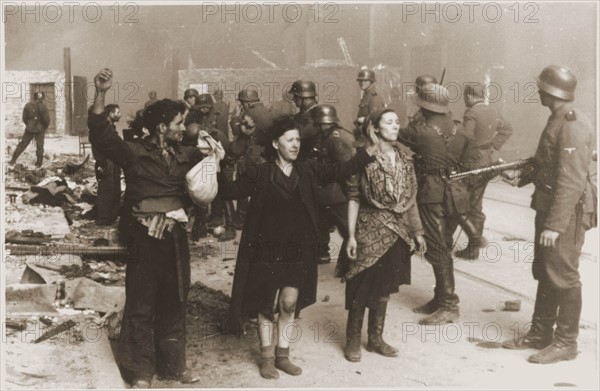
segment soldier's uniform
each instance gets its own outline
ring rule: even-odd
[[[364,91],[361,100],[359,104],[359,108],[357,114],[357,118],[364,117],[366,118],[372,112],[381,110],[385,108],[385,104],[383,99],[381,95],[377,91],[375,85],[371,85],[368,89]]]
[[[354,124],[355,128],[353,134],[356,140],[356,147],[363,147],[366,142],[365,131],[367,123],[367,118],[371,113],[385,109],[385,103],[381,95],[379,95],[374,84],[376,82],[375,73],[371,70],[363,69],[359,71],[356,81],[360,83],[364,81],[370,81],[372,84],[365,90],[361,90],[362,94]],[[358,120],[362,118],[362,123]]]
[[[535,189],[531,205],[536,212],[536,236],[533,274],[535,279],[549,281],[554,288],[567,289],[581,286],[580,277],[578,270],[579,258],[585,235],[585,230],[590,227],[590,218],[595,206],[593,182],[590,178],[591,173],[592,153],[595,147],[595,136],[589,119],[580,111],[574,108],[571,103],[567,103],[552,113],[541,136],[535,156],[537,172],[535,176]],[[539,236],[545,228],[560,233],[555,248],[538,245]]]
[[[347,264],[347,259],[345,249],[348,236],[347,200],[345,193],[344,185],[338,182],[332,182],[317,187],[317,198],[320,219],[319,224],[319,235],[318,239],[319,247],[319,263],[328,263],[331,259],[329,250],[330,234],[330,227],[336,226],[343,240],[338,256],[338,265],[344,268]],[[351,159],[354,154],[354,138],[351,132],[340,126],[335,106],[325,104],[316,106],[312,110],[312,120],[316,130],[320,132],[315,145],[315,158],[326,164],[343,163]],[[356,176],[351,176],[345,183],[358,180]]]
[[[320,216],[321,220],[319,230],[319,243],[329,246],[330,238],[329,227],[336,226],[344,241],[343,245],[339,250],[339,254],[345,253],[345,242],[348,236],[347,205],[347,201],[343,187],[340,183],[336,182],[320,186],[317,190],[320,209]],[[321,135],[321,141],[319,145],[319,159],[324,162],[330,163],[343,162],[350,160],[354,153],[354,138],[351,132],[338,125],[336,125],[325,133]],[[352,181],[355,177],[354,176],[346,181]]]
[[[449,172],[459,170],[468,157],[471,144],[461,125],[453,120],[447,108],[447,100],[427,102],[424,96],[424,105],[432,103],[429,109],[438,111],[433,113],[422,123],[400,130],[398,139],[418,155],[415,164],[419,188],[417,198],[420,215],[423,224],[427,249],[424,257],[432,264],[436,282],[434,299],[422,307],[415,309],[416,312],[433,313],[430,317],[420,320],[425,324],[437,324],[455,321],[458,317],[458,297],[455,293],[453,262],[451,254],[452,244],[452,234],[468,209],[468,193],[465,185],[461,182],[450,182],[445,178]],[[427,96],[447,99],[447,94],[442,86],[431,84],[433,93]]]
[[[238,178],[249,166],[261,164],[265,161],[262,155],[264,151],[264,147],[261,140],[264,138],[267,131],[273,124],[273,116],[270,110],[266,108],[262,102],[256,102],[246,110],[239,116],[232,117],[230,124],[235,138],[231,145],[231,151],[233,156],[236,161],[236,170]],[[234,219],[236,227],[241,227],[245,218],[248,202],[248,198],[237,199],[237,207]],[[243,133],[241,129],[244,115],[248,115],[254,121],[255,127],[254,132],[250,135]]]
[[[549,107],[557,103],[542,133],[535,156],[535,172],[523,182],[533,181],[535,185],[531,206],[536,212],[533,275],[538,282],[536,299],[530,331],[520,339],[505,341],[504,347],[512,349],[537,348],[540,352],[529,357],[530,362],[545,364],[574,359],[577,355],[577,341],[582,303],[580,275],[578,270],[581,251],[584,241],[585,231],[596,224],[597,189],[592,157],[596,143],[594,129],[587,117],[573,106],[576,77],[569,68],[557,66],[549,66],[544,69],[537,80],[543,104]],[[559,233],[553,247],[540,244],[543,231]]]
[[[312,111],[317,107],[317,103],[303,112],[296,114],[294,118],[298,128],[302,142],[299,158],[300,159],[318,158],[319,154],[319,131],[313,120],[313,115]]]
[[[215,117],[215,127],[223,133],[229,137],[229,129],[228,125],[229,119],[229,104],[223,101],[217,101],[214,105],[214,110],[217,114]]]
[[[471,169],[481,168],[493,164],[493,152],[500,150],[513,133],[510,123],[497,114],[495,110],[481,100],[466,110],[463,119],[463,126],[467,135],[474,140],[471,155],[468,160]],[[467,248],[457,252],[457,256],[473,259],[477,258],[479,254],[479,248],[482,244],[482,236],[486,216],[483,212],[482,207],[483,196],[488,183],[491,177],[480,176],[467,179],[470,197],[470,207],[466,217],[467,224],[463,224],[463,228],[470,239]]]

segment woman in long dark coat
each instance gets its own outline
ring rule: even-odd
[[[347,186],[349,234],[347,249],[349,262],[342,275],[346,283],[346,309],[348,309],[346,359],[353,362],[360,361],[361,353],[361,332],[365,308],[369,308],[367,349],[388,357],[395,357],[399,351],[386,343],[382,337],[387,305],[391,293],[398,292],[399,285],[410,284],[410,257],[415,249],[424,254],[426,247],[416,202],[417,184],[413,165],[403,146],[396,141],[400,125],[399,117],[392,109],[385,109],[369,114],[369,130],[379,138],[379,147],[374,156],[374,160],[361,171],[353,185]]]
[[[372,144],[345,164],[321,165],[312,160],[297,161],[301,143],[298,130],[292,117],[284,117],[275,121],[263,142],[268,163],[251,166],[235,182],[219,184],[219,195],[228,199],[251,197],[240,241],[233,285],[230,313],[232,324],[239,327],[247,317],[258,317],[258,323],[261,355],[260,374],[265,378],[278,378],[278,369],[292,375],[299,375],[302,369],[289,362],[289,337],[295,312],[316,302],[317,268],[317,227],[316,186],[320,183],[340,180],[357,172],[373,159],[369,156],[376,148]],[[277,324],[278,341],[273,338],[275,313],[279,313]]]

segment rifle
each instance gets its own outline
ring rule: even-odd
[[[512,162],[495,164],[485,167],[473,170],[448,174],[448,179],[452,181],[463,179],[467,177],[479,176],[493,173],[497,175],[507,170],[524,169],[518,183],[518,187],[524,186],[533,180],[533,175],[535,172],[535,162],[533,157],[521,159]]]
[[[446,73],[446,67],[444,67],[443,70],[439,84],[442,85],[443,85],[444,78]]]

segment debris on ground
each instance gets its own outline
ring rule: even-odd
[[[195,282],[190,288],[188,296],[188,314],[192,315],[199,324],[214,324],[221,325],[226,324],[229,309],[230,297],[222,292],[208,287],[200,282]]]

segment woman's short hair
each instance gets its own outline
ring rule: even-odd
[[[144,127],[152,134],[156,132],[159,124],[164,123],[167,127],[178,114],[183,114],[185,111],[185,105],[181,102],[169,99],[163,99],[154,103],[146,108],[143,113],[143,119]]]
[[[273,161],[278,157],[277,150],[272,146],[272,141],[278,139],[286,132],[295,129],[299,128],[294,116],[290,115],[285,116],[277,117],[273,122],[273,124],[267,129],[265,133],[259,136],[259,144],[263,145],[265,149],[262,155],[266,160]]]

